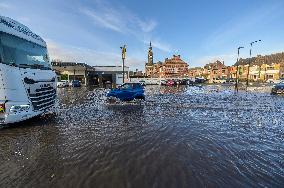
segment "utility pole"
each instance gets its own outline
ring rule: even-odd
[[[124,47],[120,47],[122,51],[122,55],[123,69],[123,85],[125,82],[125,76],[124,78],[125,72],[124,67],[125,63],[126,53],[126,45],[122,46]]]
[[[240,49],[245,48],[243,47],[238,47],[237,54],[238,52],[237,63],[236,76],[235,91],[238,92],[238,88],[239,78],[239,61]]]
[[[250,67],[252,60],[252,48],[254,43],[261,42],[261,40],[257,40],[259,41],[254,41],[250,43],[250,60],[248,66],[247,75],[246,86],[246,90],[247,90],[249,82],[249,75]]]

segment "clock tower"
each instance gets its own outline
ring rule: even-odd
[[[150,45],[148,51],[148,60],[145,66],[145,70],[146,76],[151,77],[153,76],[154,65],[153,60],[153,50],[151,42],[150,41]]]

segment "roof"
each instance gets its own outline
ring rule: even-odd
[[[214,68],[212,69],[217,68],[219,67],[219,66],[223,68],[224,68],[228,67],[222,63],[222,62],[218,60],[213,63],[210,63],[205,65],[204,68],[208,69],[209,68]]]
[[[102,66],[101,66],[96,65],[92,67],[108,67],[112,68],[113,67],[118,68],[123,66],[116,66],[108,65],[110,66],[106,65]],[[126,68],[130,68],[128,66],[124,66]]]
[[[187,63],[183,61],[180,57],[180,55],[173,55],[173,57],[169,59],[170,58],[166,58],[165,60],[165,64],[184,64],[189,65]]]
[[[51,62],[52,66],[62,67],[73,66],[78,66],[92,69],[93,67],[85,63],[70,62]]]
[[[204,69],[201,67],[194,67],[192,68],[187,69],[189,70],[195,70]]]
[[[46,47],[46,42],[38,35],[34,33],[26,26],[10,18],[2,16],[0,16],[0,32],[5,32],[5,33],[13,35],[26,40],[37,44],[41,46]]]

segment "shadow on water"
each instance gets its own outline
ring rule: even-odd
[[[106,108],[109,110],[111,110],[115,112],[122,113],[129,113],[130,115],[133,114],[137,113],[139,114],[143,113],[144,105],[142,102],[141,105],[138,101],[137,103],[127,103],[111,104],[105,104]]]

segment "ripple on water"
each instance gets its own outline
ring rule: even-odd
[[[57,116],[45,116],[0,130],[0,187],[36,187],[41,186],[64,187],[228,187],[281,187],[284,183],[284,148],[283,143],[284,137],[283,126],[284,98],[280,96],[271,96],[268,88],[252,88],[247,92],[241,91],[237,94],[228,87],[219,86],[197,87],[169,87],[147,86],[146,90],[147,100],[141,105],[126,104],[108,105],[104,103],[104,90],[91,88],[63,88],[58,90],[60,104]]]

